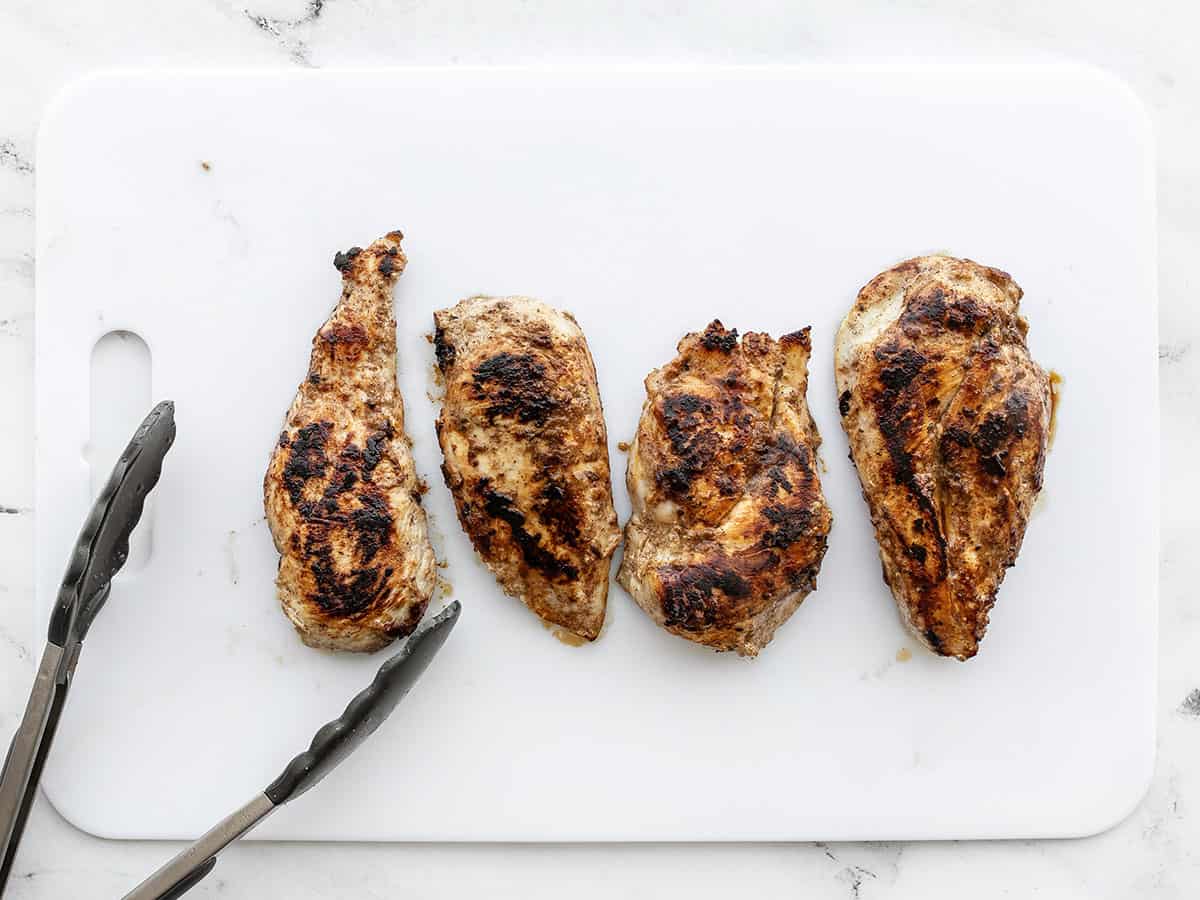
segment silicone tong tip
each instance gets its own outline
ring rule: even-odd
[[[50,622],[48,640],[59,646],[81,641],[107,598],[113,576],[121,569],[127,559],[129,537],[142,515],[146,498],[158,482],[164,457],[175,440],[174,404],[169,400],[156,405],[145,418],[114,466],[107,482],[96,499],[76,541]]]

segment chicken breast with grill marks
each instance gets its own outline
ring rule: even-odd
[[[444,457],[443,474],[456,503],[459,519],[479,555],[507,593],[518,598],[544,620],[591,641],[598,636],[604,622],[611,558],[620,539],[612,497],[606,431],[594,365],[584,335],[573,317],[536,300],[522,297],[473,297],[434,314],[436,358],[446,386],[437,431]]]
[[[355,248],[334,257],[344,283],[339,303],[314,338],[309,371],[293,402],[269,464],[264,484],[267,519],[280,559],[276,585],[282,608],[308,646],[371,652],[416,629],[435,587],[435,557],[428,536],[419,483],[405,432],[404,405],[397,384],[397,347],[392,295],[394,282],[406,265],[399,232],[392,232],[365,249]]]
[[[840,413],[879,543],[884,578],[894,595],[903,622],[920,642],[937,654],[965,660],[976,654],[1006,568],[1015,564],[1034,502],[1041,488],[1051,413],[1050,383],[1046,373],[1031,358],[1026,345],[1027,324],[1017,312],[1023,291],[1002,271],[945,255],[913,258],[879,275],[863,288],[838,332],[835,364]]]
[[[815,586],[832,521],[816,469],[820,438],[806,404],[809,329],[774,340],[765,334],[749,333],[741,338],[714,320],[704,332],[683,337],[675,360],[650,374],[645,381],[647,397],[629,459],[627,479],[633,510],[625,529],[625,549],[618,580],[652,618],[673,633],[718,650],[733,650],[744,656],[756,656]]]

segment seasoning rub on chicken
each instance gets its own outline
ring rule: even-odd
[[[876,532],[885,580],[911,633],[934,653],[963,660],[975,656],[1006,568],[1015,563],[1033,504],[1041,488],[1051,410],[1050,383],[1046,373],[1031,358],[1026,345],[1027,322],[1017,313],[1022,292],[1007,273],[948,255],[913,258],[877,276],[862,289],[837,335],[836,376],[842,420]]]
[[[620,539],[611,491],[606,431],[594,365],[584,335],[574,318],[539,301],[522,297],[473,297],[434,314],[436,358],[446,386],[437,431],[444,457],[443,474],[456,503],[459,519],[479,555],[507,593],[522,600],[537,616],[585,639],[595,640],[604,622],[611,558]]]
[[[276,585],[281,605],[305,643],[313,647],[371,652],[416,629],[435,587],[435,560],[420,499],[420,487],[405,432],[403,401],[397,385],[396,334],[392,295],[394,282],[406,265],[399,232],[391,232],[364,250],[356,247],[336,255],[334,264],[342,272],[343,288],[339,303],[314,338],[309,370],[295,397],[270,460],[264,484],[267,519],[280,559]]]
[[[757,332],[739,336],[715,320],[701,333],[683,337],[675,360],[648,375],[645,384],[647,396],[629,459],[627,481],[634,511],[625,529],[625,549],[618,580],[651,617],[670,632],[718,650],[733,650],[743,656],[756,656],[814,588],[832,523],[816,469],[820,438],[806,403],[809,328],[775,339]]]

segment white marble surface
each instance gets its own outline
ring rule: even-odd
[[[1200,889],[1200,616],[1191,585],[1198,574],[1195,447],[1200,434],[1197,286],[1188,266],[1200,233],[1200,62],[1193,51],[1200,9],[1186,2],[1147,4],[1149,11],[1112,0],[996,3],[926,0],[908,11],[893,2],[647,4],[638,9],[603,3],[387,3],[380,0],[261,0],[248,6],[228,0],[87,3],[8,0],[0,9],[0,492],[0,737],[14,730],[32,678],[31,629],[33,203],[35,133],[44,104],[62,84],[90,69],[112,65],[229,65],[296,66],[633,59],[746,62],[897,58],[1043,59],[1063,56],[1095,62],[1123,76],[1145,100],[1157,130],[1159,163],[1160,357],[1163,458],[1159,754],[1155,778],[1146,799],[1126,821],[1103,835],[1080,841],[910,844],[635,846],[244,845],[231,848],[193,897],[475,897],[725,896],[752,890],[765,896],[872,898],[947,897],[1192,898]],[[8,895],[17,898],[116,897],[175,850],[166,844],[105,842],[79,833],[40,799],[32,813]]]

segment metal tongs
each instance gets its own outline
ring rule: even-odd
[[[291,760],[279,777],[242,807],[228,816],[159,869],[125,896],[124,900],[175,900],[204,878],[215,866],[217,852],[243,835],[277,808],[312,788],[377,729],[414,685],[445,641],[457,620],[461,609],[459,602],[454,601],[412,635],[401,649],[383,664],[371,684],[352,699],[341,715],[318,730],[308,749]]]
[[[163,401],[150,412],[119,459],[105,487],[97,499],[77,541],[51,618],[48,639],[25,713],[11,746],[0,779],[0,891],[2,895],[87,630],[108,597],[113,577],[127,561],[129,537],[142,515],[145,498],[158,482],[164,457],[175,439],[174,404]],[[188,847],[125,896],[127,900],[175,900],[201,880],[215,867],[217,852],[241,836],[278,807],[312,788],[380,726],[420,677],[449,634],[461,613],[456,600],[410,637],[401,650],[384,662],[371,684],[352,699],[340,716],[319,729],[307,750],[294,758],[274,782]]]
[[[25,713],[8,752],[0,781],[0,892],[4,888],[70,685],[83,641],[93,621],[109,596],[112,578],[127,560],[129,535],[141,517],[145,498],[158,482],[164,457],[175,439],[174,408],[170,401],[158,404],[145,419],[116,463],[107,483],[96,500],[75,544],[50,620],[48,637]]]

